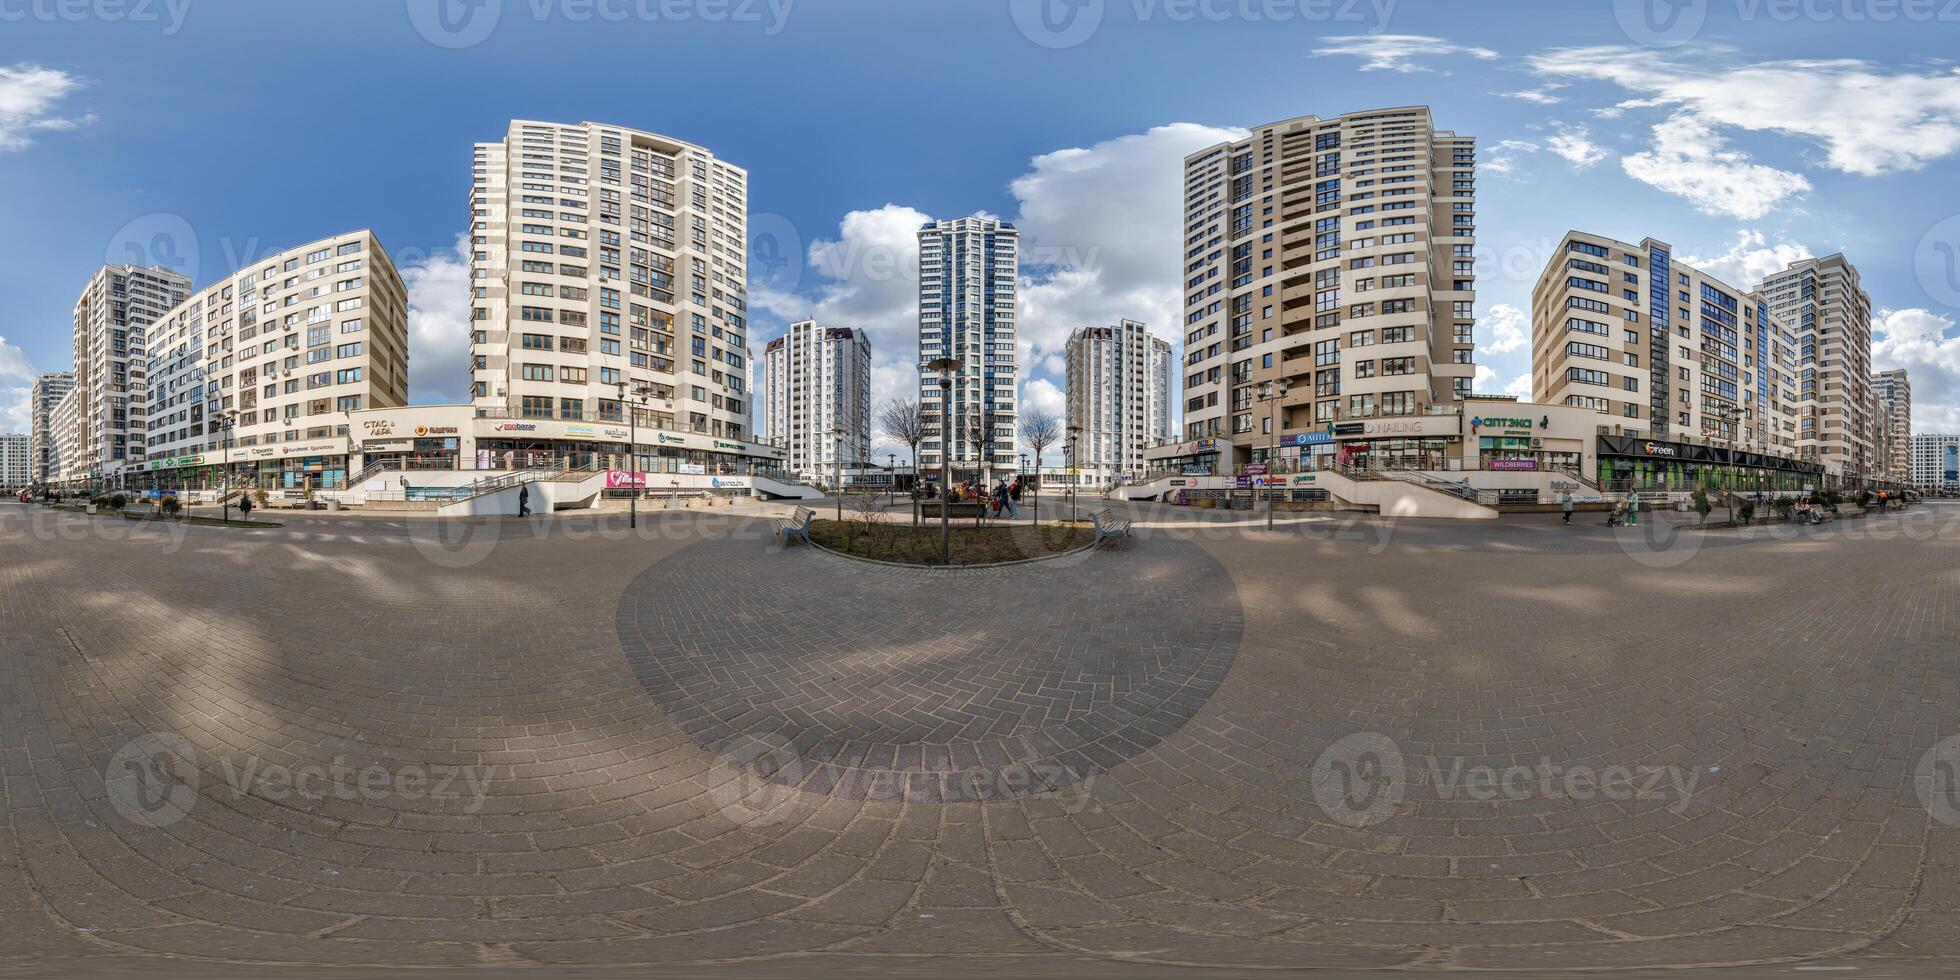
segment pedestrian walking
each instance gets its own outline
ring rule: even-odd
[[[1018,502],[1019,498],[1018,483],[1011,484],[1003,478],[1000,487],[1000,499],[1011,519],[1019,519]]]
[[[518,497],[519,509],[519,516],[524,517],[529,516],[529,494],[528,485],[521,485]]]
[[[1562,506],[1563,524],[1570,525],[1574,511],[1574,502],[1570,491],[1561,491],[1558,498]]]
[[[1636,493],[1629,493],[1627,500],[1627,515],[1626,522],[1627,526],[1638,526],[1639,501]]]

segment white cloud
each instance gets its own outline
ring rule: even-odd
[[[55,105],[84,84],[78,77],[59,70],[23,63],[0,68],[0,152],[18,152],[32,145],[32,134],[42,131],[68,130],[93,123],[93,116],[65,117],[54,115]]]
[[[1960,332],[1956,332],[1951,318],[1918,308],[1898,310],[1879,310],[1873,318],[1872,370],[1906,369],[1912,390],[1912,420],[1914,432],[1960,432]]]
[[[1532,395],[1532,378],[1528,372],[1519,375],[1506,385],[1504,393],[1528,401]]]
[[[1524,349],[1529,341],[1530,330],[1528,317],[1522,309],[1512,304],[1499,303],[1492,306],[1483,326],[1487,337],[1486,343],[1478,350],[1482,354],[1502,354]]]
[[[1563,97],[1553,94],[1558,90],[1567,87],[1562,83],[1550,83],[1534,89],[1510,92],[1496,93],[1501,97],[1510,98],[1541,105],[1547,105],[1560,103],[1564,101]]]
[[[1918,168],[1960,150],[1960,69],[1892,73],[1856,59],[1781,61],[1735,66],[1735,52],[1710,47],[1685,60],[1668,60],[1647,49],[1629,45],[1556,49],[1526,59],[1530,69],[1544,78],[1604,80],[1636,95],[1618,109],[1669,106],[1709,128],[1721,126],[1799,136],[1825,147],[1827,165],[1842,172],[1867,176]]]
[[[1183,160],[1189,153],[1246,135],[1242,130],[1178,123],[1080,148],[1059,150],[1033,158],[1030,170],[1010,184],[1020,208],[1015,222],[1022,234],[1023,284],[1019,314],[1022,363],[1056,374],[1069,332],[1078,327],[1112,324],[1123,318],[1139,320],[1175,344],[1181,339]]]
[[[31,388],[37,373],[21,348],[0,337],[0,433],[26,433],[31,431]]]
[[[1554,134],[1547,141],[1547,146],[1550,151],[1565,159],[1580,170],[1606,159],[1607,151],[1591,141],[1587,127],[1580,125],[1557,125]]]
[[[1705,213],[1729,215],[1746,221],[1761,218],[1784,199],[1811,189],[1809,181],[1802,175],[1751,162],[1747,154],[1726,147],[1726,142],[1704,119],[1683,112],[1654,127],[1655,146],[1650,150],[1623,158],[1622,167],[1628,175],[1664,191],[1684,197]]]
[[[1741,229],[1736,240],[1720,255],[1705,257],[1690,254],[1679,257],[1681,262],[1699,269],[1745,291],[1752,289],[1773,273],[1780,272],[1792,262],[1813,256],[1811,250],[1803,244],[1780,240],[1770,245],[1761,230]]]
[[[1325,46],[1312,51],[1315,56],[1354,56],[1362,59],[1361,71],[1385,70],[1403,73],[1435,71],[1416,62],[1416,58],[1465,55],[1481,60],[1492,60],[1498,57],[1497,52],[1485,48],[1459,45],[1445,39],[1430,36],[1381,34],[1331,37],[1322,39]]]
[[[1021,401],[1026,408],[1033,410],[1044,410],[1060,417],[1065,413],[1065,401],[1064,394],[1060,387],[1048,379],[1040,378],[1032,381],[1023,386]]]
[[[1527,141],[1508,139],[1499,142],[1481,157],[1478,168],[1481,172],[1506,176],[1515,172],[1518,158],[1522,154],[1538,152],[1541,148],[1538,144]]]
[[[409,399],[411,404],[469,402],[471,377],[469,368],[472,300],[467,253],[470,244],[467,235],[459,235],[453,248],[437,249],[421,260],[404,260],[398,269],[408,293]]]

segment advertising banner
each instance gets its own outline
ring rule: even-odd
[[[646,485],[646,474],[642,472],[609,471],[606,476],[606,489],[644,489]]]

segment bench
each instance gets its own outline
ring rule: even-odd
[[[1109,508],[1093,512],[1092,517],[1096,532],[1093,544],[1099,546],[1104,540],[1115,541],[1128,538],[1132,521],[1116,516]]]
[[[801,538],[804,544],[810,544],[808,533],[810,523],[814,516],[814,510],[807,508],[797,508],[791,517],[777,520],[777,533],[782,537],[785,547],[795,538]]]

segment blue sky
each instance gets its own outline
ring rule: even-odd
[[[1951,59],[1960,7],[1941,0],[1604,0],[1589,3],[1449,0],[516,0],[0,0],[0,228],[0,408],[0,429],[23,427],[27,374],[68,366],[70,312],[77,290],[106,258],[148,253],[190,271],[200,285],[261,254],[355,227],[374,227],[412,285],[412,396],[424,403],[461,396],[466,285],[453,246],[465,226],[470,144],[501,135],[510,118],[611,121],[695,141],[749,170],[755,249],[803,259],[752,270],[756,347],[801,315],[872,331],[882,391],[908,389],[913,302],[911,233],[921,220],[984,211],[1017,219],[1025,232],[1025,399],[1059,405],[1059,347],[1069,328],[1132,317],[1179,337],[1179,161],[1185,153],[1274,119],[1427,103],[1441,126],[1480,138],[1479,391],[1503,392],[1528,371],[1528,290],[1561,233],[1575,227],[1636,241],[1651,234],[1743,288],[1792,257],[1843,250],[1859,267],[1881,317],[1876,362],[1913,371],[1916,429],[1960,431],[1960,75]]]

